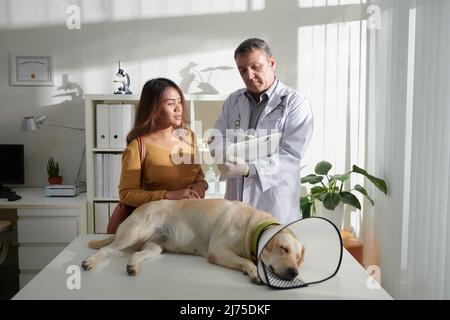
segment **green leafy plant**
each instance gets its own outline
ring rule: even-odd
[[[54,161],[53,157],[50,157],[47,163],[47,172],[49,177],[59,177],[59,166],[58,162]]]
[[[333,210],[341,203],[347,204],[361,210],[360,200],[352,193],[356,191],[364,195],[373,206],[375,202],[369,195],[366,189],[357,183],[351,190],[344,190],[344,184],[349,179],[351,174],[354,173],[363,175],[371,182],[382,192],[387,196],[387,186],[385,181],[370,174],[360,167],[353,165],[352,170],[346,174],[328,175],[333,165],[326,161],[320,161],[315,168],[315,174],[311,174],[301,179],[301,183],[308,183],[314,186],[306,196],[300,198],[300,204],[302,212],[304,218],[311,216],[311,210],[314,206],[315,200],[322,201],[324,207],[329,210]]]

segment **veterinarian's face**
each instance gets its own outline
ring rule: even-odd
[[[162,97],[162,106],[165,112],[168,124],[176,127],[180,126],[182,122],[182,100],[180,95],[176,89],[172,87],[169,87],[164,90]]]
[[[248,90],[253,93],[259,95],[271,86],[275,79],[275,60],[273,56],[271,57],[264,51],[257,49],[253,49],[251,53],[243,55],[238,55],[236,58],[236,64],[242,78]]]
[[[269,267],[275,274],[287,280],[293,280],[298,274],[299,268],[303,261],[304,251],[304,247],[290,230],[285,229],[271,239],[262,252],[261,258],[265,265]]]

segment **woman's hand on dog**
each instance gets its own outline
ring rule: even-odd
[[[203,181],[197,181],[197,182],[189,186],[188,188],[197,192],[200,197],[203,198],[205,197],[206,185],[207,184]]]
[[[187,188],[182,189],[173,191],[168,191],[164,193],[164,199],[174,200],[189,199],[197,199],[201,198],[197,191]]]

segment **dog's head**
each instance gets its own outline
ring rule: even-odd
[[[298,274],[300,266],[303,261],[305,251],[305,247],[301,244],[299,240],[293,232],[286,227],[273,237],[266,245],[261,253],[261,260],[270,270],[282,278],[288,280],[294,279]]]

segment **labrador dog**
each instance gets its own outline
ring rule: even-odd
[[[263,223],[274,219],[270,214],[256,209],[242,202],[219,199],[188,199],[184,200],[164,200],[147,203],[137,208],[119,227],[115,235],[107,239],[89,242],[89,247],[100,250],[82,262],[82,267],[86,270],[92,269],[101,261],[117,251],[136,245],[142,249],[130,255],[127,267],[128,275],[136,275],[139,271],[140,263],[145,259],[159,254],[164,251],[204,256],[211,263],[233,269],[240,270],[249,275],[252,282],[260,283],[255,263],[251,259],[251,247],[256,228]],[[292,231],[285,228],[271,239],[261,254],[262,261],[276,274],[285,280],[291,280],[297,276],[299,268],[303,260],[304,247]]]

